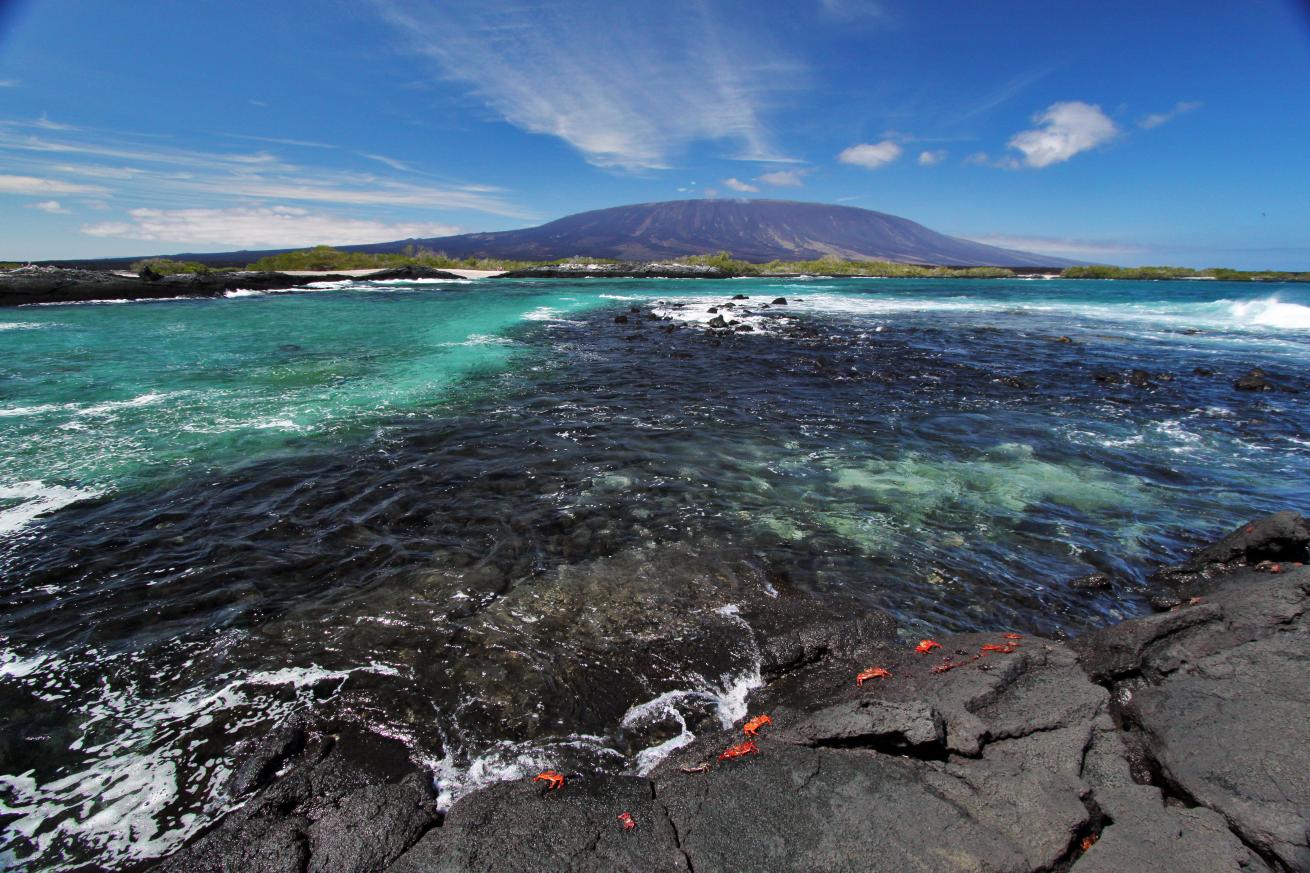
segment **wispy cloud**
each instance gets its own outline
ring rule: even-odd
[[[803,178],[809,171],[801,170],[782,170],[765,173],[757,177],[756,181],[775,187],[802,187],[804,183]]]
[[[887,5],[883,0],[819,0],[819,9],[826,16],[846,22],[863,19],[881,21],[889,18],[889,13]]]
[[[578,0],[549,4],[522,3],[517,0],[447,0],[438,4],[416,0],[373,0],[385,19],[402,32],[409,47],[436,61],[443,75],[465,83],[480,100],[511,124],[528,131],[558,137],[582,153],[594,165],[632,170],[663,168],[688,145],[701,140],[732,143],[735,158],[783,160],[762,117],[777,93],[793,88],[801,70],[762,31],[747,35],[748,20],[720,21],[704,0],[669,0],[660,4],[615,3],[610,0]]]
[[[981,96],[956,117],[956,122],[963,122],[987,114],[1013,99],[1033,85],[1051,73],[1049,68],[1031,70],[1010,79],[991,91]]]
[[[1033,117],[1039,127],[1013,135],[1008,146],[1023,153],[1022,164],[1034,168],[1041,168],[1066,161],[1078,154],[1101,145],[1115,138],[1119,132],[1114,122],[1097,106],[1078,101],[1057,102]]]
[[[533,218],[533,214],[507,201],[500,190],[489,185],[449,182],[427,174],[368,172],[317,163],[310,165],[285,160],[271,147],[279,143],[268,137],[269,148],[227,151],[193,149],[128,133],[63,127],[52,129],[39,122],[0,121],[0,161],[8,168],[25,174],[0,183],[0,192],[42,194],[85,193],[117,197],[139,205],[172,205],[223,206],[238,198],[303,201],[357,206],[408,207],[428,210],[463,209],[516,218]],[[281,144],[308,145],[338,163],[348,159],[348,153],[299,140]],[[380,155],[368,156],[391,170],[399,170],[403,163]],[[95,186],[66,180],[67,176],[95,180]]]
[[[408,173],[413,171],[413,167],[408,163],[382,155],[362,152],[357,152],[359,156],[385,165],[395,170]]]
[[[1177,117],[1200,108],[1203,104],[1198,101],[1179,101],[1172,109],[1165,112],[1149,114],[1138,121],[1138,126],[1145,129],[1155,128],[1165,124]]]
[[[0,175],[0,193],[27,195],[74,194],[101,194],[108,190],[100,186],[79,184],[56,179],[19,175]]]
[[[294,247],[318,244],[341,245],[449,235],[461,231],[455,226],[430,223],[386,223],[310,211],[301,207],[280,206],[168,210],[142,208],[130,210],[128,221],[109,221],[83,226],[82,232],[91,236],[182,244],[217,245],[244,247]]]
[[[739,180],[734,177],[723,180],[723,184],[727,187],[735,191],[742,192],[759,192],[759,187]]]
[[[31,208],[53,214],[65,214],[70,211],[64,208],[58,200],[45,200],[26,204],[28,208]]]
[[[948,155],[948,151],[944,150],[925,150],[920,152],[917,159],[918,164],[922,166],[933,166],[938,164],[945,160]]]
[[[1064,237],[1000,234],[990,234],[964,237],[973,241],[1009,249],[1014,249],[1043,254],[1052,254],[1091,257],[1139,252],[1146,250],[1143,246],[1110,240],[1094,240]]]
[[[840,162],[870,169],[877,169],[895,161],[901,156],[903,150],[900,145],[890,140],[884,140],[875,144],[859,144],[843,150],[837,157]]]
[[[20,81],[16,79],[0,79],[0,88],[8,88],[17,87],[20,85]]]

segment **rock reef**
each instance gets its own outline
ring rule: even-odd
[[[545,278],[562,278],[571,279],[591,277],[612,279],[617,278],[675,278],[720,279],[731,278],[728,273],[716,267],[676,263],[642,262],[594,263],[589,262],[561,263],[528,268],[504,273],[495,278],[506,279]]]
[[[703,734],[643,776],[570,774],[566,787],[551,792],[529,781],[494,784],[463,797],[443,816],[437,813],[430,775],[409,761],[399,743],[336,725],[292,725],[245,754],[230,786],[244,805],[155,868],[168,873],[203,870],[434,873],[438,871],[692,871],[995,871],[1310,871],[1310,679],[1310,526],[1296,513],[1284,512],[1248,524],[1156,579],[1176,600],[1170,609],[1093,632],[1070,643],[998,632],[944,636],[924,654],[882,613],[836,618],[812,603],[780,604],[752,621],[762,655],[763,686],[750,696],[750,711],[773,717],[756,739],[758,753],[722,761],[721,752],[744,739],[739,730]],[[891,674],[856,685],[855,675],[873,665]]]
[[[215,297],[234,290],[281,290],[300,287],[316,282],[345,280],[351,277],[340,275],[294,276],[277,272],[232,272],[197,274],[179,274],[150,278],[100,271],[46,267],[24,267],[0,272],[0,307],[40,303],[70,303],[106,300],[157,299],[187,297]]]

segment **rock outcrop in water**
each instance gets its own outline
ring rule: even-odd
[[[216,297],[233,290],[281,290],[300,287],[316,282],[345,280],[351,277],[339,275],[294,276],[277,272],[236,272],[197,274],[179,274],[154,278],[127,276],[111,272],[51,267],[25,267],[0,272],[0,307],[39,303],[70,303],[97,300],[160,299],[183,297]]]
[[[520,279],[525,278],[562,278],[566,279],[589,278],[643,278],[647,279],[668,278],[724,279],[730,275],[718,268],[713,266],[653,262],[649,263],[635,262],[601,263],[581,262],[571,263],[567,262],[523,269],[502,274],[496,278]]]
[[[1170,611],[1121,623],[1069,643],[991,633],[942,636],[940,649],[920,655],[887,616],[875,612],[853,619],[825,615],[816,605],[779,603],[751,620],[760,644],[765,685],[751,696],[751,711],[772,714],[755,754],[724,762],[717,757],[740,733],[704,734],[644,776],[570,774],[567,787],[550,793],[527,781],[495,784],[460,799],[443,818],[435,812],[430,777],[408,762],[398,744],[329,727],[280,733],[246,756],[234,778],[234,794],[255,791],[243,807],[159,866],[160,871],[287,870],[406,873],[531,870],[582,871],[937,871],[1289,871],[1310,871],[1310,681],[1310,531],[1304,518],[1288,511],[1252,523],[1157,578],[1185,599]],[[891,674],[856,686],[855,672],[876,664]],[[619,814],[629,813],[637,826],[625,829]]]

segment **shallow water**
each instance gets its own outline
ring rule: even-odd
[[[1145,575],[1198,542],[1260,511],[1308,505],[1310,296],[1297,286],[1186,282],[841,280],[563,281],[351,285],[217,300],[21,308],[0,313],[0,728],[0,869],[67,870],[123,866],[164,853],[224,810],[233,745],[305,709],[361,721],[410,743],[415,757],[435,768],[444,802],[482,781],[521,776],[534,767],[644,769],[697,729],[737,718],[760,663],[740,606],[781,595],[893,612],[911,632],[1000,627],[1069,634],[1143,611]],[[757,329],[723,339],[706,332],[707,309],[739,293],[751,296],[724,313]],[[1258,365],[1291,391],[1237,392],[1232,380]],[[1067,581],[1097,570],[1116,577],[1109,591],[1078,591]],[[1094,379],[1135,369],[1153,374],[1149,388]]]

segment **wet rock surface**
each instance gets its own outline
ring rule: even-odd
[[[336,731],[292,726],[270,737],[269,742],[251,750],[229,785],[235,799],[268,778],[276,767],[287,771],[220,823],[155,868],[162,873],[197,873],[213,871],[287,871],[291,873],[359,873],[382,869],[440,821],[430,776],[410,762],[402,743],[344,727]]]
[[[39,303],[66,303],[99,300],[156,299],[183,297],[215,297],[233,290],[279,290],[300,287],[316,282],[345,280],[350,277],[339,275],[294,276],[276,272],[233,272],[160,276],[149,274],[151,278],[121,275],[113,272],[49,267],[26,267],[0,272],[0,307]]]
[[[842,618],[810,604],[778,604],[744,616],[760,640],[762,687],[751,694],[749,712],[771,714],[752,752],[725,761],[720,754],[745,739],[740,731],[707,727],[645,776],[569,773],[567,786],[553,792],[525,780],[485,787],[458,800],[441,821],[428,780],[392,741],[293,729],[252,750],[232,784],[256,792],[247,804],[158,868],[169,871],[200,870],[571,871],[956,871],[1310,871],[1306,832],[1310,817],[1310,681],[1310,569],[1293,565],[1310,540],[1303,517],[1283,512],[1246,525],[1160,578],[1185,581],[1193,593],[1175,609],[1100,630],[1070,643],[997,633],[944,636],[925,654],[881,613]],[[872,666],[888,672],[856,685],[855,674]],[[1288,556],[1274,573],[1268,555]]]
[[[729,278],[729,274],[716,267],[675,263],[642,262],[589,263],[582,262],[545,265],[507,272],[495,277],[505,279],[556,278],[574,279],[582,277],[613,278],[684,278],[717,279]]]

